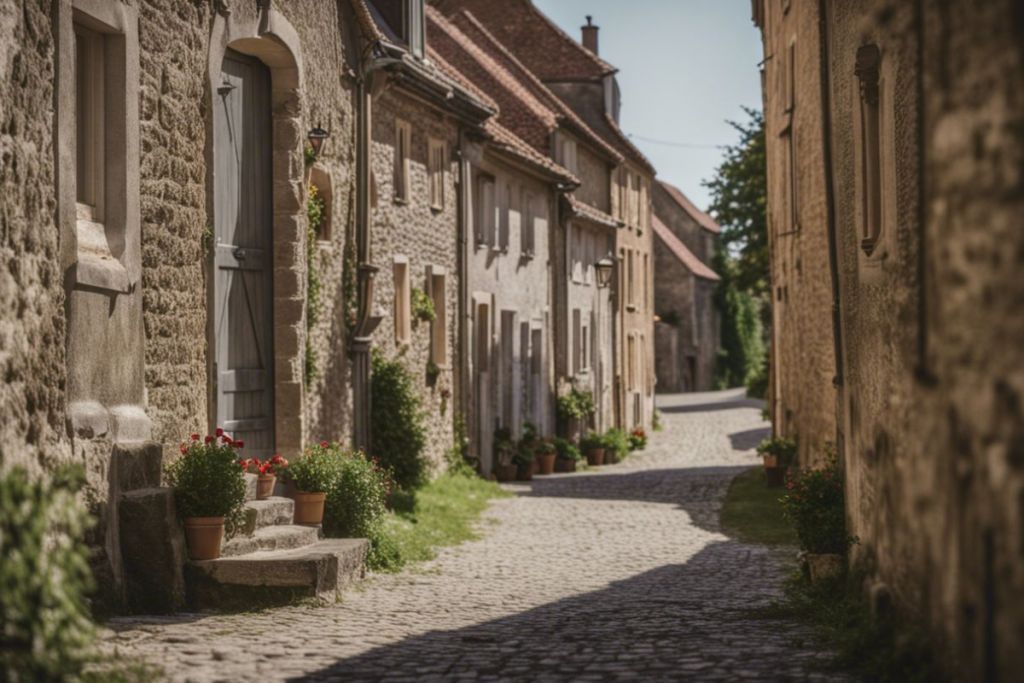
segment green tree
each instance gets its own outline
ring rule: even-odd
[[[770,332],[770,279],[766,205],[766,160],[763,114],[758,110],[743,108],[749,119],[745,123],[729,122],[740,134],[740,141],[726,148],[723,160],[712,179],[704,183],[710,190],[712,201],[709,208],[722,228],[720,244],[713,265],[722,278],[716,291],[715,300],[722,317],[721,350],[716,369],[716,385],[723,387],[746,385],[758,387],[758,393],[762,393],[766,374],[766,347]]]

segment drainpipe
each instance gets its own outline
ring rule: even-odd
[[[457,420],[462,419],[468,434],[469,425],[464,423],[469,412],[469,331],[471,323],[471,316],[469,310],[469,286],[468,269],[469,255],[468,218],[470,214],[470,175],[468,167],[469,163],[463,151],[466,142],[465,131],[460,129],[458,148],[454,151],[458,166],[457,184],[457,274],[459,285],[459,293],[457,305],[458,335],[458,345],[455,353],[457,366],[452,402],[453,408],[453,428]]]
[[[356,207],[357,293],[357,321],[348,345],[352,372],[353,402],[353,446],[366,451],[370,446],[370,387],[372,334],[381,322],[381,317],[373,314],[373,282],[378,269],[371,261],[370,153],[372,112],[372,79],[377,70],[401,61],[393,58],[375,58],[364,62],[357,85],[357,111],[356,170],[357,182]],[[364,56],[378,49],[375,41],[367,47]]]
[[[831,88],[829,68],[830,59],[829,46],[829,29],[827,15],[827,0],[819,0],[820,77],[823,139],[823,162],[825,174],[825,191],[827,218],[828,249],[832,299],[832,312],[833,348],[835,364],[835,373],[832,384],[837,388],[836,411],[836,448],[841,460],[843,456],[843,405],[844,401],[843,348],[842,340],[840,284],[836,227],[834,189],[832,181],[832,155],[831,142],[832,136],[831,117]]]

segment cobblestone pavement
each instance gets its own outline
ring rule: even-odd
[[[750,618],[749,609],[775,598],[787,554],[733,541],[720,531],[717,514],[730,478],[756,462],[752,448],[768,432],[758,403],[731,391],[666,397],[659,401],[666,429],[653,435],[647,450],[620,464],[581,474],[535,478],[533,483],[508,487],[519,495],[496,501],[485,515],[483,539],[442,551],[437,559],[400,574],[373,577],[335,606],[286,608],[239,615],[178,615],[172,618],[126,618],[113,621],[107,644],[121,653],[149,658],[176,681],[305,680],[708,680],[836,680],[811,671],[810,663],[823,655],[810,648],[812,639],[796,625]]]

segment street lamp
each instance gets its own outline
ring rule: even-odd
[[[610,284],[614,266],[614,262],[610,254],[601,259],[594,264],[596,273],[597,284],[600,289],[606,287]]]
[[[318,157],[325,140],[329,137],[330,133],[324,129],[318,124],[307,133],[307,138],[312,150],[314,159]]]

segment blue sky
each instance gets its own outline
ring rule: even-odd
[[[700,208],[707,208],[709,197],[701,181],[711,177],[723,151],[713,147],[674,146],[645,141],[634,136],[687,145],[717,145],[735,142],[739,136],[725,121],[746,119],[740,105],[761,108],[760,82],[757,64],[762,58],[760,39],[750,17],[750,0],[534,0],[535,4],[577,41],[587,13],[599,27],[599,54],[619,69],[618,78],[622,94],[621,127],[656,166],[660,177],[680,187]]]

